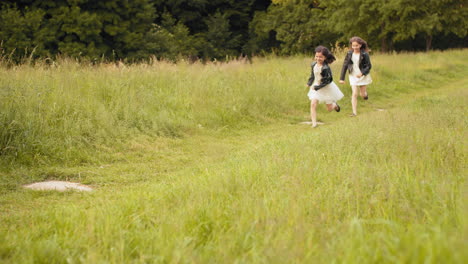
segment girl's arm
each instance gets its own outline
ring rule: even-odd
[[[345,79],[346,71],[348,68],[349,61],[351,57],[351,54],[353,53],[348,52],[344,60],[343,65],[341,71],[340,77],[340,81],[344,81]]]
[[[331,83],[333,79],[332,77],[332,73],[330,68],[328,65],[324,65],[322,69],[321,74],[322,77],[319,85],[315,85],[314,88],[316,91]]]
[[[313,69],[315,65],[315,63],[313,63],[311,67],[311,74],[309,78],[307,83],[307,87],[310,87],[314,81],[315,78]]]
[[[363,64],[363,69],[361,71],[363,75],[367,75],[369,74],[372,67],[370,60],[370,57],[368,53],[363,53],[363,61],[362,66]]]

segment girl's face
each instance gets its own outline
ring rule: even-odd
[[[357,42],[353,42],[352,41],[351,46],[354,52],[359,52],[362,45]]]
[[[325,62],[325,57],[322,53],[318,52],[315,55],[315,61],[319,64],[323,64],[324,60]]]

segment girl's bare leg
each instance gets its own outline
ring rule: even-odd
[[[316,127],[317,126],[316,113],[316,109],[318,102],[318,100],[314,99],[312,100],[311,101],[311,113],[312,127]]]
[[[336,106],[337,107],[336,103],[331,103],[333,104],[326,104],[327,108],[327,109],[329,112],[335,110]]]
[[[367,100],[368,97],[367,92],[367,86],[360,86],[360,96],[365,100]]]
[[[357,115],[357,109],[358,93],[358,86],[352,86],[352,107],[353,115]]]

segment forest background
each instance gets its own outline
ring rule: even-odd
[[[54,58],[64,56],[97,61],[111,61],[120,60],[131,62],[148,60],[152,58],[170,60],[189,59],[218,60],[271,53],[286,55],[310,53],[319,44],[333,47],[347,45],[347,40],[355,34],[367,40],[373,50],[387,51],[413,51],[467,47],[468,11],[465,0],[395,0],[391,1],[383,0],[239,0],[105,0],[101,1],[83,0],[4,0],[0,5],[0,50],[2,57],[14,62],[20,62],[26,58]]]

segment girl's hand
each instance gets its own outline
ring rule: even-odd
[[[339,82],[340,84],[344,84],[346,82],[344,80],[340,80]]]
[[[363,76],[363,74],[361,73],[360,73],[355,76],[359,78]]]
[[[309,88],[310,86],[306,84],[306,86],[305,84],[306,88]]]

